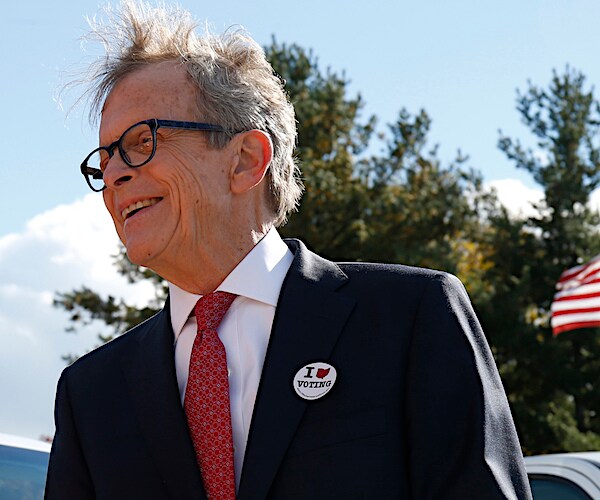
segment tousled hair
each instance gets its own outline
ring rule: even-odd
[[[197,24],[189,12],[175,5],[160,4],[153,6],[143,1],[123,0],[116,9],[109,6],[105,7],[106,20],[91,19],[88,39],[101,42],[105,50],[105,56],[91,64],[86,80],[88,87],[85,96],[89,98],[90,119],[96,123],[108,94],[123,77],[141,67],[165,61],[178,61],[183,65],[197,89],[197,107],[200,120],[221,125],[228,133],[209,133],[209,143],[219,149],[237,132],[258,129],[269,135],[273,145],[273,158],[267,174],[269,185],[269,201],[276,225],[282,224],[290,213],[297,208],[303,189],[298,167],[293,155],[296,139],[296,124],[294,110],[285,93],[282,80],[275,74],[261,47],[243,29],[231,29],[219,35],[211,34],[207,27],[201,37],[196,34]]]

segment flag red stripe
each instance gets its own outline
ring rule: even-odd
[[[579,322],[569,323],[553,328],[553,335],[555,336],[563,332],[583,328],[587,328],[596,327],[600,326],[600,320],[595,320],[597,321]]]
[[[600,304],[598,307],[590,308],[581,308],[581,309],[574,307],[570,309],[561,311],[556,311],[552,312],[552,317],[560,316],[569,314],[584,313],[600,312]]]
[[[566,295],[562,297],[556,298],[555,297],[554,302],[573,301],[575,301],[579,299],[586,299],[600,297],[600,292],[592,292],[594,293],[581,294],[577,294],[573,293],[572,295]]]

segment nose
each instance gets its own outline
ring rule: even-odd
[[[103,180],[108,189],[117,189],[133,179],[137,174],[138,169],[128,166],[122,159],[118,151],[117,150],[107,163],[103,175]]]

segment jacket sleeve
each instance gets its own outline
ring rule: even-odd
[[[505,393],[491,353],[465,290],[459,280],[453,276],[440,273],[429,283],[422,297],[413,330],[410,352],[407,404],[409,470],[411,499],[530,499],[531,495],[518,439]]]
[[[95,498],[92,480],[80,444],[73,416],[68,387],[68,376],[69,368],[63,371],[58,383],[55,407],[55,422],[56,430],[52,446],[46,483],[45,499],[50,500],[57,499],[76,498],[82,500]]]

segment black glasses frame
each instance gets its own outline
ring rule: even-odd
[[[225,129],[218,125],[198,122],[163,120],[153,118],[135,123],[125,130],[119,139],[107,146],[100,146],[87,155],[79,167],[90,189],[96,192],[102,192],[106,187],[105,183],[101,189],[94,188],[90,178],[98,180],[103,179],[103,171],[97,168],[88,166],[89,159],[95,154],[101,151],[106,151],[110,160],[114,155],[115,149],[118,149],[121,157],[126,164],[132,168],[138,168],[150,162],[155,155],[157,142],[156,132],[159,127],[214,132],[225,132]],[[139,164],[132,164],[122,146],[123,139],[130,130],[140,125],[146,124],[151,129],[153,144],[152,151],[146,160]]]

